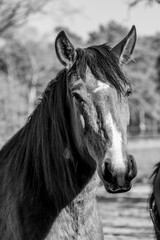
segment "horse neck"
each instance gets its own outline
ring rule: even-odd
[[[42,170],[38,172],[44,173],[40,175],[39,180],[40,182],[43,174],[45,186],[47,190],[48,196],[51,196],[51,200],[54,200],[55,205],[59,211],[73,200],[82,190],[86,185],[92,176],[96,168],[96,164],[84,147],[80,145],[80,135],[77,130],[79,127],[77,116],[78,115],[72,112],[74,108],[73,103],[71,96],[68,92],[66,80],[67,74],[66,69],[60,73],[60,74],[49,90],[49,96],[47,96],[48,90],[44,95],[48,100],[43,102],[42,111],[41,116],[37,116],[36,120],[39,119],[37,126],[38,127],[37,131],[42,128],[44,133],[41,132],[42,136],[40,136],[41,139],[40,146],[37,147],[38,151],[37,155],[39,156],[39,151],[43,157],[44,153],[44,158],[38,158],[42,160],[41,161]],[[43,127],[39,121],[45,120]],[[49,133],[46,140],[46,136],[49,129]],[[66,151],[70,154],[66,157]],[[43,145],[45,149],[41,149]]]
[[[66,91],[65,84],[66,78],[66,74],[62,73],[59,79],[50,84],[44,93],[42,100],[30,117],[27,123],[6,145],[2,150],[0,155],[1,158],[5,158],[8,165],[8,169],[12,168],[12,177],[8,171],[8,177],[12,178],[11,181],[13,185],[11,189],[16,189],[18,192],[17,196],[21,196],[22,200],[26,198],[27,192],[32,193],[32,199],[41,199],[43,205],[52,206],[54,217],[56,217],[61,210],[63,208],[70,203],[85,186],[95,171],[95,163],[85,149],[84,149],[82,157],[82,152],[77,147],[76,140],[72,131],[70,133],[72,123],[68,117],[67,104],[65,101]],[[67,160],[65,157],[65,153],[67,147],[72,155]]]

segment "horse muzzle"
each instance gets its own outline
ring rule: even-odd
[[[98,172],[101,179],[103,183],[106,190],[110,193],[119,193],[126,192],[130,190],[132,186],[131,182],[133,178],[137,175],[137,168],[136,163],[133,156],[132,155],[128,155],[127,159],[127,163],[122,167],[113,165],[110,163],[112,163],[111,159],[106,159],[105,161],[99,169]]]

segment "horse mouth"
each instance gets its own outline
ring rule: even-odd
[[[132,185],[130,182],[126,182],[125,186],[121,187],[117,185],[115,185],[111,183],[109,183],[104,180],[102,180],[104,186],[107,192],[113,194],[122,193],[127,192],[131,189]]]

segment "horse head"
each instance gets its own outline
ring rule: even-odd
[[[57,56],[61,63],[68,69],[67,78],[68,94],[72,100],[72,105],[80,126],[79,128],[74,120],[72,124],[75,129],[78,127],[81,132],[80,135],[79,144],[85,148],[97,165],[98,173],[107,191],[113,193],[128,191],[131,187],[131,182],[137,173],[137,167],[133,156],[129,154],[127,147],[127,127],[129,123],[129,117],[128,98],[132,91],[130,82],[125,76],[122,70],[122,65],[127,63],[131,57],[136,41],[136,30],[134,25],[127,36],[114,47],[111,49],[105,44],[97,46],[93,46],[82,49],[76,49],[63,31],[59,33],[55,41],[55,45]]]

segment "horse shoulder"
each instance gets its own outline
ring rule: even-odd
[[[101,222],[99,216],[96,199],[96,191],[99,181],[98,177],[96,173],[80,194],[73,200],[71,204],[61,211],[61,212],[52,226],[50,232],[45,240],[60,240],[64,239],[69,240],[73,239],[80,240],[103,240],[103,231]]]

